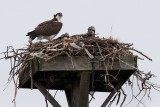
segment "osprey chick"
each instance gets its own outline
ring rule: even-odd
[[[88,29],[87,35],[90,36],[95,37],[95,27],[94,26],[90,26]]]
[[[37,36],[37,39],[41,40],[42,39],[52,40],[59,32],[61,30],[62,26],[63,25],[61,21],[62,15],[62,13],[58,13],[54,15],[53,19],[40,23],[33,31],[29,32],[28,33],[26,36],[30,36],[29,37],[31,41],[35,39]]]

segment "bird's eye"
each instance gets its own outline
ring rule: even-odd
[[[59,13],[60,16],[62,16],[62,13]]]

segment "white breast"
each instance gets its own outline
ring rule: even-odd
[[[54,39],[57,34],[53,34],[55,35],[47,36],[42,36],[42,35],[37,37],[37,40],[42,40],[43,39],[50,40],[50,41]]]

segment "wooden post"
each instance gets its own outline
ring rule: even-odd
[[[69,107],[89,107],[89,102],[88,104],[89,100],[89,93],[90,77],[90,72],[82,72],[80,76],[80,80],[74,81],[73,80],[72,87],[71,89],[65,89],[65,92]]]
[[[79,98],[80,96],[79,101],[79,107],[89,107],[89,92],[90,78],[90,73],[88,72],[82,72],[81,76],[80,83]]]
[[[79,92],[79,88],[80,90],[79,83],[80,85],[79,79],[78,81],[74,81],[72,85],[71,94],[71,103],[70,107],[79,107],[79,95],[80,97]]]
[[[33,81],[34,85],[38,88],[36,89],[40,89],[39,90],[47,99],[52,105],[54,107],[61,107],[59,104],[52,96],[46,89],[42,84],[37,81],[33,80],[35,81]]]

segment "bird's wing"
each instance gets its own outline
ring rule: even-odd
[[[60,31],[62,27],[62,23],[60,22],[54,22],[51,20],[47,21],[46,21],[38,25],[35,29],[35,33],[39,35],[48,36],[55,34],[56,34]]]

